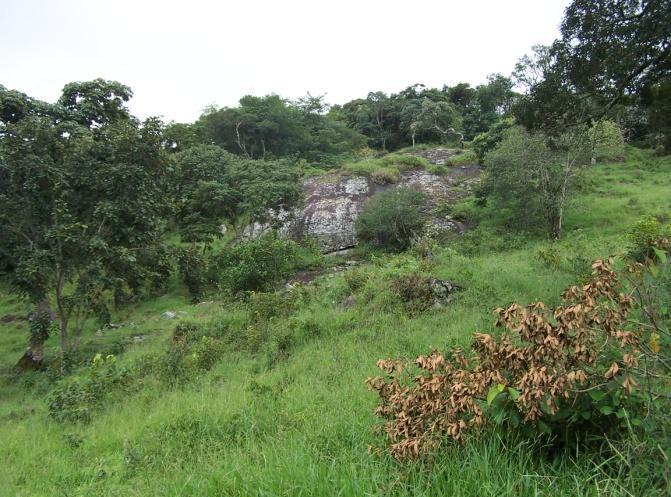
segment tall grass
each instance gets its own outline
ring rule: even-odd
[[[0,442],[0,496],[381,496],[629,496],[660,495],[626,457],[611,453],[555,454],[538,443],[494,436],[478,438],[463,446],[447,446],[423,462],[401,464],[367,450],[382,440],[371,430],[377,423],[372,411],[377,401],[363,385],[364,378],[377,374],[376,360],[389,357],[412,358],[431,349],[469,344],[471,332],[491,329],[494,308],[513,302],[552,301],[566,285],[580,277],[582,260],[625,253],[627,230],[641,215],[671,210],[669,162],[631,150],[628,162],[598,166],[590,171],[592,186],[581,193],[568,212],[565,240],[552,244],[538,236],[501,229],[494,212],[481,209],[479,228],[451,245],[435,249],[433,262],[423,262],[411,254],[371,256],[355,285],[340,273],[318,279],[291,310],[258,323],[248,305],[215,296],[207,305],[192,306],[185,291],[175,283],[168,295],[127,308],[114,319],[125,326],[96,335],[90,326],[82,344],[86,353],[117,350],[121,366],[137,367],[169,348],[175,323],[162,317],[164,310],[184,311],[189,322],[220,328],[228,343],[215,367],[173,387],[150,373],[139,377],[133,388],[122,392],[87,424],[58,423],[48,418],[45,397],[53,384],[49,371],[16,376],[10,370],[25,346],[26,324],[22,321],[0,325]],[[467,288],[447,306],[408,316],[398,307],[389,286],[390,277],[417,271],[452,280]],[[0,299],[0,315],[27,312],[25,306],[3,289]],[[243,347],[251,325],[263,327],[265,342],[253,349]],[[287,332],[294,338],[279,356],[275,342]],[[57,355],[57,337],[49,339],[47,356]],[[352,294],[355,305],[345,308],[341,302]]]

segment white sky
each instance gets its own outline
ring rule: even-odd
[[[394,93],[416,82],[438,87],[463,81],[479,85],[490,73],[510,74],[517,59],[538,43],[549,43],[558,36],[558,27],[569,0],[274,0],[181,0],[0,0],[0,84],[43,100],[56,101],[65,83],[97,78],[114,79],[131,86],[135,95],[129,106],[137,116],[162,115],[166,120],[193,121],[207,104],[234,105],[242,95],[275,93],[295,99],[309,91],[314,95],[326,93],[328,103],[342,103],[377,90]]]

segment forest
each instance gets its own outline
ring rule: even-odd
[[[663,496],[671,494],[671,103],[671,2],[667,0],[572,0],[561,18],[560,35],[552,44],[532,46],[507,75],[495,73],[476,86],[466,82],[434,88],[418,83],[389,94],[376,90],[343,104],[329,104],[322,94],[290,99],[277,94],[242,96],[236,106],[208,106],[194,122],[165,122],[156,116],[141,120],[128,110],[134,91],[122,82],[103,79],[67,83],[56,102],[46,102],[0,84],[0,455],[0,496],[237,495]]]

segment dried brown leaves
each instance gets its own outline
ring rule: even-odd
[[[390,442],[388,450],[396,458],[415,457],[438,444],[446,435],[454,441],[462,441],[465,433],[484,424],[483,402],[491,386],[500,385],[513,388],[519,394],[514,401],[525,422],[534,423],[544,416],[556,413],[562,403],[570,405],[581,392],[624,374],[620,386],[629,394],[637,385],[629,372],[637,363],[637,334],[623,329],[632,307],[632,297],[622,292],[611,261],[597,260],[592,264],[593,276],[588,284],[568,288],[562,295],[562,305],[549,311],[541,301],[524,307],[518,304],[496,310],[497,318],[496,325],[505,331],[497,338],[485,333],[475,333],[472,347],[472,363],[457,349],[446,357],[437,351],[417,358],[414,364],[422,371],[412,379],[400,361],[382,360],[377,363],[387,376],[366,379],[367,386],[379,393],[381,402],[375,413],[386,420],[382,427]]]

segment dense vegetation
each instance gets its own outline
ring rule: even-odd
[[[439,89],[415,85],[391,95],[374,91],[360,99],[331,107],[313,95],[292,102],[277,95],[243,97],[237,107],[210,108],[194,123],[164,123],[154,117],[140,122],[126,108],[133,91],[121,83],[99,80],[66,84],[59,101],[50,104],[0,86],[0,435],[0,495],[502,495],[659,496],[671,493],[669,399],[671,383],[671,267],[669,87],[671,80],[669,1],[574,0],[566,11],[559,40],[522,58],[511,76],[495,75],[475,88],[465,83]],[[302,201],[305,176],[366,175],[384,191],[368,201],[355,226],[361,245],[348,256],[324,256],[310,240],[287,240],[279,230],[283,216]],[[392,186],[407,172],[424,169],[438,176],[478,161],[483,175],[473,194],[456,203],[428,207],[422,193]],[[434,238],[426,220],[437,212],[465,222],[471,228],[460,236]],[[455,149],[448,162],[433,165],[415,153],[440,146]],[[270,226],[263,236],[249,237],[249,227]]]

